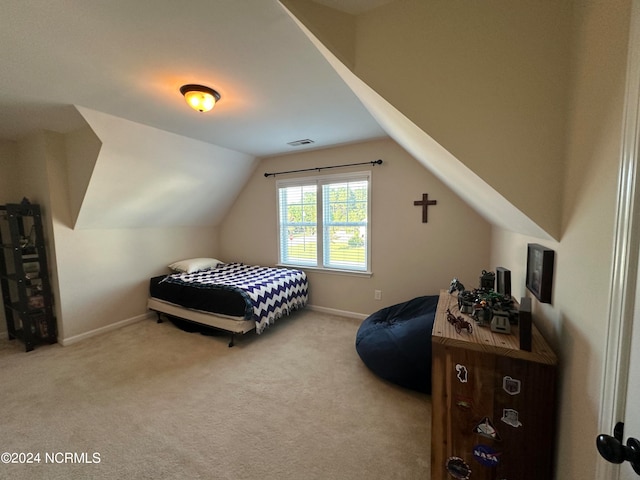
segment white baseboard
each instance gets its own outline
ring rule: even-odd
[[[311,310],[329,314],[339,316],[356,319],[359,320],[363,320],[365,319],[370,315],[353,312],[340,310],[326,307],[311,305],[310,304],[306,307]]]
[[[101,334],[118,329],[137,322],[155,317],[155,312],[149,312],[127,319],[102,327],[77,335],[63,339],[58,338],[58,342],[63,346],[67,346]]]
[[[153,312],[148,312],[143,314],[127,319],[77,335],[62,339],[58,337],[58,343],[64,346],[68,346],[98,335],[121,328],[134,323],[148,319],[155,318],[156,314]],[[361,321],[367,318],[370,315],[319,306],[308,304],[307,308],[311,310],[338,316],[354,319]],[[0,336],[6,337],[8,333],[6,331],[0,331]]]

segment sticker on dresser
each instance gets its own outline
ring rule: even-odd
[[[501,462],[499,458],[501,454],[488,445],[480,444],[473,447],[473,455],[475,460],[482,465],[488,467],[495,467]]]
[[[497,441],[501,441],[501,438],[499,434],[488,416],[482,419],[475,427],[472,431],[477,434]]]
[[[468,381],[468,371],[467,367],[461,364],[456,364],[455,369],[457,373],[456,374],[456,375],[458,379],[461,383],[467,383]]]
[[[469,466],[462,458],[453,456],[449,458],[446,463],[446,470],[452,478],[459,480],[470,480],[471,470]]]
[[[503,390],[511,395],[518,395],[521,391],[521,381],[513,378],[509,376],[505,376],[503,379]]]
[[[503,415],[501,419],[504,423],[513,427],[517,428],[522,426],[522,424],[519,420],[519,414],[517,410],[511,409],[505,408],[507,409],[503,409]]]

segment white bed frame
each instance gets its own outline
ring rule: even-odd
[[[216,314],[188,308],[152,297],[149,297],[147,304],[148,309],[156,312],[158,316],[158,323],[162,323],[161,314],[171,316],[201,324],[225,331],[231,334],[231,338],[229,343],[229,347],[233,347],[236,334],[244,334],[256,328],[256,322],[253,320],[247,320],[243,317],[238,317]]]

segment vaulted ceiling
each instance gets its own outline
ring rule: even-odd
[[[286,13],[277,0],[191,0],[187,3],[170,0],[3,0],[0,12],[0,139],[15,139],[39,128],[64,132],[74,130],[83,124],[82,118],[71,106],[76,105],[255,156],[264,156],[295,151],[287,142],[308,138],[314,141],[313,148],[368,139],[386,135]],[[179,91],[180,86],[189,83],[205,84],[219,91],[223,97],[212,112],[201,114],[188,108]],[[378,4],[379,0],[350,0],[342,3],[358,10]]]
[[[184,225],[217,226],[261,157],[383,137],[387,135],[308,39],[277,0],[191,0],[187,3],[170,0],[5,0],[0,10],[0,140],[18,140],[40,129],[68,134],[69,198],[73,228],[162,227]],[[223,96],[211,112],[201,114],[188,107],[179,91],[181,84],[200,83],[216,89]],[[368,0],[349,0],[343,4],[361,11],[379,2]],[[295,147],[287,143],[308,138],[314,143]]]
[[[170,225],[217,225],[253,170],[258,158],[390,136],[491,222],[533,236],[556,236],[558,229],[559,165],[556,153],[561,150],[561,119],[562,105],[553,98],[564,93],[564,72],[546,71],[546,54],[552,54],[556,65],[566,65],[565,45],[554,55],[564,25],[552,24],[542,42],[536,30],[558,16],[555,7],[540,7],[542,15],[529,23],[530,14],[537,4],[511,9],[506,23],[502,6],[478,4],[460,11],[445,1],[427,5],[420,0],[192,0],[187,3],[168,0],[3,0],[0,19],[0,139],[15,140],[41,129],[72,135],[67,147],[76,154],[66,164],[82,173],[68,175],[73,228],[163,227]],[[217,89],[223,96],[212,112],[202,114],[189,109],[179,91],[181,84],[200,83]],[[440,78],[429,90],[422,81],[452,65],[458,69],[444,87]],[[513,49],[512,38],[522,26],[531,27],[535,35],[525,35]],[[513,181],[513,175],[532,170],[527,187]],[[469,51],[490,52],[490,63],[482,73],[486,58],[469,56]],[[507,144],[498,136],[506,127],[513,131]],[[314,141],[299,148],[287,144],[304,138]],[[546,96],[556,110],[549,110],[535,96]],[[361,38],[361,19],[366,20],[368,38]],[[456,30],[467,23],[472,29],[470,36]],[[442,143],[431,137],[432,130],[441,130]],[[485,74],[483,85],[467,74]],[[399,43],[386,45],[385,36],[394,35]],[[442,36],[435,41],[423,38],[425,32]],[[552,192],[540,200],[540,185]],[[524,116],[517,103],[532,107]],[[360,48],[372,38],[379,46]],[[407,37],[404,25],[412,23],[412,35]],[[548,142],[554,151],[538,151]],[[488,44],[474,49],[478,39]],[[431,22],[432,29],[422,28],[425,21]],[[531,77],[530,69],[545,78]],[[537,166],[540,158],[549,168]],[[462,106],[459,116],[450,115]],[[382,59],[389,67],[377,66]]]

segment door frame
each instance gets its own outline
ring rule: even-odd
[[[640,227],[637,220],[640,213],[640,181],[638,170],[640,163],[638,159],[640,136],[640,0],[632,0],[631,10],[622,137],[621,158],[619,168],[611,285],[609,299],[608,324],[603,371],[598,432],[611,434],[616,423],[624,419],[631,344],[631,332],[634,321],[640,326],[640,318],[634,319],[637,290],[638,262],[640,246]],[[597,458],[596,479],[618,480],[620,476],[619,466]]]

